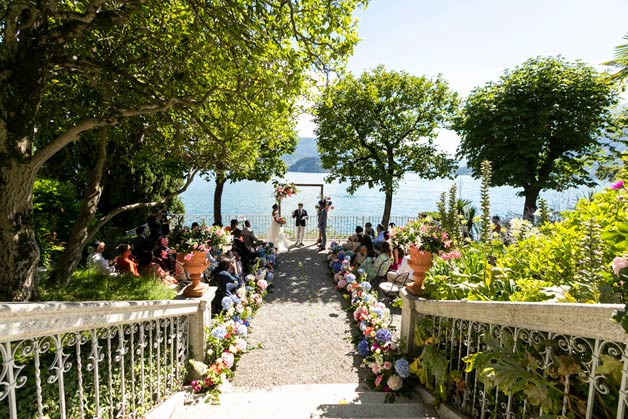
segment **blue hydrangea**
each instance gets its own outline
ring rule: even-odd
[[[224,339],[227,334],[227,331],[225,327],[223,326],[218,326],[211,331],[211,335],[215,338],[219,339],[220,340]]]
[[[391,341],[392,337],[392,334],[386,329],[379,329],[376,333],[375,338],[379,343],[383,344]]]
[[[400,377],[405,378],[409,377],[410,373],[410,369],[408,361],[402,358],[396,361],[394,365],[395,369],[395,370]]]
[[[363,357],[367,357],[370,353],[370,346],[368,342],[364,339],[362,339],[358,344],[357,349],[358,353]]]
[[[374,297],[368,294],[362,296],[363,300],[366,303],[374,302]]]
[[[368,282],[364,281],[366,282],[362,282],[360,285],[361,288],[366,291],[370,291],[372,289],[372,285]]]
[[[267,260],[274,263],[276,260],[276,255],[272,254],[266,257]]]
[[[248,327],[243,324],[242,324],[238,326],[237,331],[238,335],[245,336],[246,336],[248,332]]]
[[[225,296],[221,301],[221,303],[223,310],[228,310],[233,304],[233,302],[231,298],[227,296]]]
[[[235,295],[233,295],[230,297],[233,303],[237,305],[238,304],[242,301]]]
[[[271,272],[267,272],[266,275],[266,281],[268,282],[272,282],[274,278],[274,274]]]
[[[384,311],[383,309],[379,307],[376,307],[372,309],[372,312],[376,314],[378,318],[383,318]]]
[[[357,272],[359,276],[361,276],[365,273],[364,269],[360,268],[359,268]]]
[[[344,256],[344,261],[352,262],[351,261],[351,256]]]
[[[247,274],[249,275],[246,275],[245,280],[248,282],[255,281],[255,275],[251,274]]]
[[[345,276],[347,283],[351,283],[355,282],[356,278],[356,276],[355,275],[350,273]]]
[[[368,328],[368,324],[363,320],[362,320],[359,325],[359,330],[363,332],[366,328],[367,326]]]

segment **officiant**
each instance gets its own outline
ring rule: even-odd
[[[303,207],[303,203],[298,203],[298,208],[292,212],[292,216],[295,220],[296,232],[296,241],[295,246],[304,247],[303,240],[306,223],[308,216],[307,211]]]

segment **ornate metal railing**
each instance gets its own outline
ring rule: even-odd
[[[415,298],[404,292],[401,334],[410,352],[417,355],[429,350],[429,357],[423,359],[422,367],[437,369],[438,360],[445,364],[448,380],[440,389],[446,388],[446,402],[474,418],[534,418],[538,417],[601,418],[624,419],[628,413],[628,336],[621,327],[611,320],[612,313],[623,306],[604,304],[512,303],[500,302],[430,301]],[[489,357],[487,370],[468,369],[465,361],[480,353]]]
[[[344,238],[353,234],[357,225],[364,227],[367,222],[371,223],[374,229],[381,220],[381,216],[371,215],[336,215],[332,213],[328,214],[327,228],[327,238]],[[249,220],[257,237],[265,238],[270,230],[271,216],[258,214],[248,215],[240,215],[227,214],[222,217],[224,225],[228,225],[231,219],[237,219],[242,222],[245,219]],[[182,224],[189,225],[193,222],[203,222],[209,225],[212,224],[214,219],[212,215],[175,215],[173,219]],[[316,214],[310,216],[305,229],[305,238],[314,239],[318,237],[318,232]],[[284,231],[288,237],[292,238],[296,236],[296,229],[293,221],[290,217],[289,211],[285,216],[287,223],[284,227]],[[408,221],[412,220],[416,217],[406,216],[391,216],[389,221],[399,226],[405,225]]]
[[[194,337],[190,338],[190,331],[202,329],[203,318],[209,317],[204,303],[197,300],[182,301],[148,301],[80,303],[0,304],[0,359],[2,366],[0,373],[0,418],[137,418],[179,389],[186,374],[187,362]]]

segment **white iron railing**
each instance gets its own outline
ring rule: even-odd
[[[367,222],[371,223],[374,230],[377,224],[381,222],[381,217],[376,215],[335,215],[333,212],[328,215],[327,224],[327,238],[345,238],[353,234],[356,226],[360,226],[364,227]],[[231,219],[237,219],[241,224],[244,219],[249,220],[257,237],[263,238],[267,237],[271,223],[271,216],[263,214],[241,215],[225,214],[222,218],[224,226],[228,226]],[[175,215],[172,221],[187,225],[191,225],[192,222],[204,223],[210,225],[213,223],[213,215]],[[318,231],[316,215],[312,214],[306,224],[305,237],[312,239],[318,237]],[[296,228],[290,212],[283,214],[287,221],[284,230],[287,236],[292,238],[296,237]],[[404,226],[409,220],[414,220],[416,216],[391,216],[389,222],[394,223],[398,226]]]
[[[411,354],[418,355],[426,348],[418,346],[414,334],[432,337],[430,341],[437,346],[438,352],[446,359],[449,377],[460,377],[446,401],[473,418],[535,418],[543,415],[590,419],[607,418],[625,419],[628,412],[628,336],[622,328],[611,320],[613,313],[624,306],[607,304],[517,303],[501,302],[433,301],[413,297],[403,290],[403,301],[401,335]],[[499,350],[514,354],[512,364],[501,365],[526,366],[523,370],[549,383],[547,389],[559,401],[550,409],[536,406],[529,402],[525,391],[505,393],[498,386],[486,389],[475,371],[465,371],[466,365],[463,359],[475,353],[491,350],[489,342],[499,345]]]
[[[213,293],[200,300],[165,301],[91,302],[0,303],[0,418],[128,418],[137,418],[179,389],[186,374],[190,353],[203,355],[204,329],[210,318],[208,299],[213,298]]]

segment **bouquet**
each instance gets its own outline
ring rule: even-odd
[[[286,223],[287,222],[285,217],[278,217],[277,219],[276,217],[276,222],[280,224],[281,225],[285,225]]]
[[[332,200],[330,196],[324,196],[320,195],[318,203],[315,207],[318,212],[319,212],[327,206],[328,210],[333,210],[334,208],[332,205]]]
[[[276,202],[278,202],[299,192],[294,183],[280,183],[276,180],[272,182],[274,188],[273,195]]]

